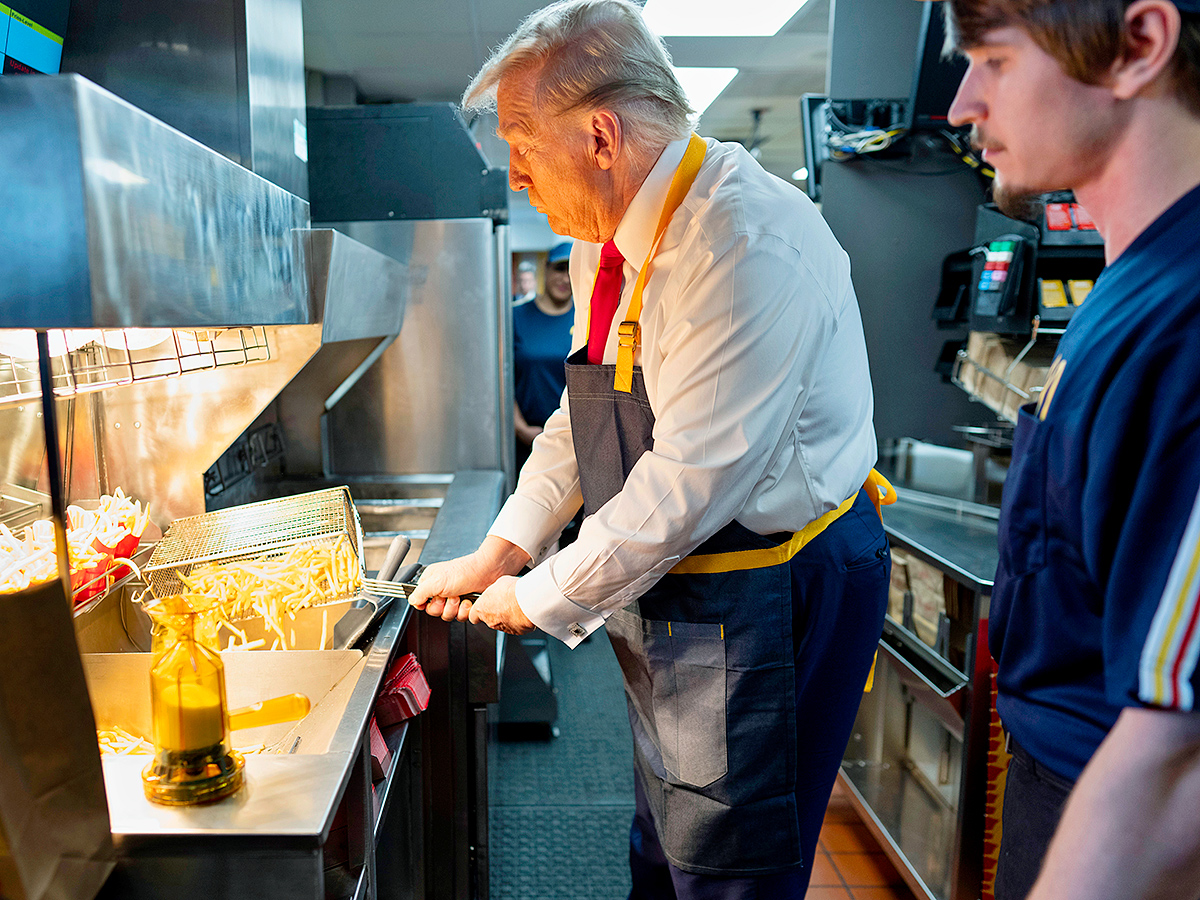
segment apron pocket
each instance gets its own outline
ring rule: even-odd
[[[663,764],[670,781],[695,787],[705,787],[725,775],[728,770],[726,724],[726,657],[722,626],[718,624],[646,621],[648,631],[646,649],[653,674],[652,700]]]

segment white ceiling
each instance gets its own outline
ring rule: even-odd
[[[507,37],[526,14],[544,5],[545,0],[303,0],[305,67],[329,75],[351,76],[364,99],[371,101],[456,101],[492,49]],[[741,72],[702,116],[698,131],[706,136],[749,143],[753,136],[753,110],[762,110],[759,134],[760,160],[768,170],[787,179],[803,162],[798,100],[805,92],[825,92],[830,0],[811,0],[773,37],[667,37],[675,65],[737,67]],[[500,155],[485,144],[489,156]],[[492,162],[504,166],[503,157]]]

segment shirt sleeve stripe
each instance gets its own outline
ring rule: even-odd
[[[1180,645],[1182,652],[1177,654],[1171,674],[1171,682],[1176,698],[1175,706],[1180,709],[1191,710],[1194,704],[1191,677],[1196,668],[1198,624],[1200,617],[1200,591],[1194,591],[1191,603],[1191,618]]]
[[[1200,493],[1198,495],[1143,647],[1139,667],[1138,697],[1144,702],[1168,708],[1192,710],[1194,699],[1191,682],[1200,656]]]

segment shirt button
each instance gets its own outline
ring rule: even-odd
[[[586,629],[578,623],[574,623],[569,626],[568,630],[571,635],[578,638],[584,638],[587,634]]]

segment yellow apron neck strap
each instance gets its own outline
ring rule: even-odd
[[[642,303],[642,294],[652,260],[668,224],[691,187],[704,159],[706,148],[705,141],[693,132],[683,158],[676,170],[663,207],[649,254],[639,270],[626,319],[620,323],[618,330],[618,351],[613,389],[627,393],[631,392],[633,379],[634,353],[640,341],[640,329],[639,320]]]

